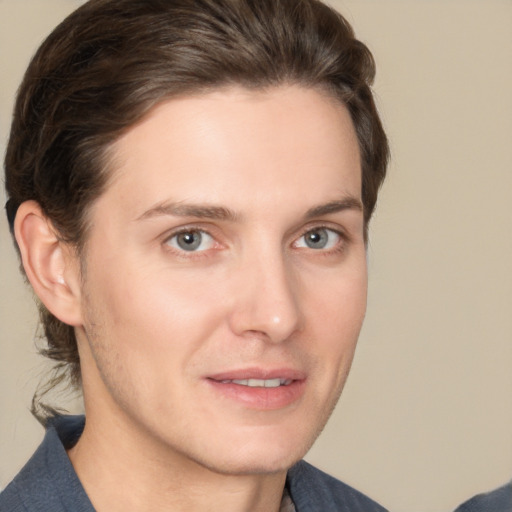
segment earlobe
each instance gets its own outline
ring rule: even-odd
[[[53,315],[66,324],[74,326],[82,325],[81,313],[79,264],[77,258],[66,243],[59,240],[57,233],[49,219],[45,216],[37,202],[33,201],[27,201],[21,204],[17,212],[14,227],[15,237],[20,250],[22,261],[27,277],[40,300]]]

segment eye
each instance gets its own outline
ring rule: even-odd
[[[303,235],[299,239],[294,245],[300,248],[307,248],[319,250],[331,249],[340,243],[341,235],[332,229],[324,228],[316,228],[308,231]]]
[[[212,236],[205,232],[200,230],[189,230],[185,231],[182,231],[170,237],[166,242],[170,246],[181,251],[192,252],[196,252],[208,250],[214,246],[214,240]]]

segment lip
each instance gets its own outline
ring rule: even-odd
[[[305,373],[298,370],[287,368],[266,369],[262,368],[248,368],[244,369],[230,370],[207,376],[205,380],[216,395],[233,402],[245,408],[260,410],[275,410],[285,408],[300,400],[304,393],[307,379]],[[276,379],[278,378],[291,382],[287,385],[282,385],[278,387],[250,387],[234,383],[233,380],[246,380],[250,379],[265,380]]]
[[[217,381],[234,380],[257,379],[261,380],[281,378],[289,380],[306,380],[306,374],[301,371],[289,368],[280,368],[268,369],[256,367],[242,369],[230,370],[207,376],[207,378]]]

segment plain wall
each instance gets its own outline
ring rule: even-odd
[[[392,161],[371,230],[369,307],[351,375],[338,408],[307,459],[379,501],[394,512],[446,512],[471,495],[499,485],[512,478],[512,141],[512,2],[506,0],[341,0],[331,2],[352,22],[359,37],[371,47],[379,67],[375,90],[392,148]],[[38,444],[44,432],[27,410],[34,390],[47,367],[34,348],[37,320],[31,294],[21,278],[4,216],[0,219],[0,488],[6,485]],[[80,3],[72,0],[0,0],[0,147],[4,152],[14,95],[30,56],[51,28]]]

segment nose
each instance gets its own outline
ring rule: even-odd
[[[288,268],[282,255],[272,257],[252,258],[237,269],[237,284],[232,303],[233,305],[229,320],[232,331],[240,336],[258,336],[275,344],[287,340],[295,332],[300,331],[303,321],[298,292],[298,276],[294,275],[293,269]]]

